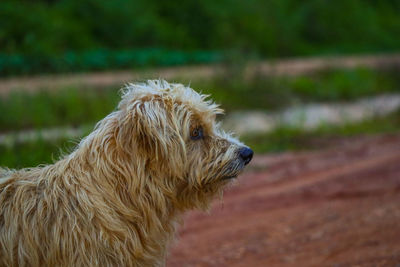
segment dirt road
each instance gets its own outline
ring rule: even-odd
[[[216,201],[210,214],[195,212],[188,214],[180,231],[179,238],[172,249],[167,266],[243,266],[247,267],[260,266],[399,266],[400,262],[400,134],[377,137],[358,138],[335,145],[335,147],[315,152],[291,153],[272,156],[259,156],[254,159],[251,169],[240,177],[237,185],[233,187],[225,194],[223,202]]]

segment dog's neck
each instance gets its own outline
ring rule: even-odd
[[[95,201],[96,205],[92,205],[98,226],[111,235],[109,238],[120,238],[132,242],[132,252],[142,251],[146,254],[152,251],[159,257],[164,257],[167,245],[175,232],[181,213],[173,204],[171,196],[160,190],[153,182],[161,177],[153,177],[146,168],[146,162],[137,159],[127,158],[132,156],[125,153],[119,149],[110,133],[109,138],[99,139],[95,132],[81,142],[75,151],[56,164],[60,164],[63,168],[56,167],[64,174],[62,178],[79,185],[75,196],[88,198],[89,205]]]

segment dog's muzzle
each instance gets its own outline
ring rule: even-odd
[[[228,173],[231,173],[227,175],[226,175],[221,179],[225,180],[235,178],[237,177],[239,173],[243,170],[244,166],[246,165],[252,160],[254,152],[249,148],[247,147],[242,147],[238,152],[238,158],[231,163]]]
[[[246,165],[252,160],[254,152],[250,148],[246,147],[245,147],[241,149],[240,148],[239,155],[242,160],[243,160],[244,164],[245,165]]]

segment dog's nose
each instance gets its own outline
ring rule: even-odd
[[[243,160],[246,166],[249,162],[250,162],[252,158],[254,153],[253,152],[250,148],[246,147],[241,149],[240,148],[239,154],[240,156]]]

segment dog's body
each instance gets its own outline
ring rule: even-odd
[[[0,169],[0,266],[163,266],[169,241],[173,236],[181,214],[187,210],[197,208],[206,209],[215,195],[219,194],[232,177],[236,177],[252,157],[252,151],[221,131],[215,121],[215,116],[222,111],[203,96],[180,84],[169,84],[164,81],[149,81],[148,84],[128,85],[117,110],[99,122],[94,131],[79,144],[75,151],[52,165],[15,171]]]

